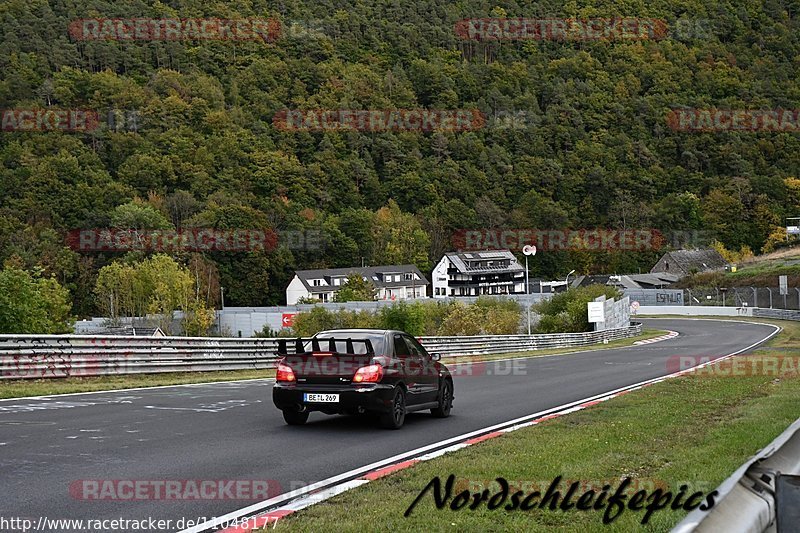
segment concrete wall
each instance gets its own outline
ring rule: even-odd
[[[632,313],[631,317],[640,316],[667,315],[674,315],[697,316],[703,315],[724,316],[753,316],[753,308],[749,307],[739,307],[705,306],[651,306],[640,308],[637,313]]]
[[[636,301],[642,306],[667,306],[671,305],[675,306],[684,304],[683,290],[677,289],[625,289],[623,292],[624,295],[629,297],[632,302]]]
[[[603,331],[609,329],[616,329],[628,326],[630,323],[630,299],[626,296],[617,301],[607,299],[604,295],[595,299],[594,302],[603,302],[605,322],[594,322],[594,327],[595,331]]]

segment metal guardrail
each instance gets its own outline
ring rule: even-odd
[[[710,511],[694,510],[672,530],[673,533],[708,532],[759,532],[770,531],[778,533],[787,533],[797,531],[796,513],[798,501],[796,493],[779,482],[781,476],[800,474],[800,418],[773,441],[752,457],[717,488],[718,493],[716,505]],[[796,486],[796,480],[791,483]]]
[[[31,379],[172,372],[191,372],[274,368],[276,362],[277,338],[211,338],[56,335],[0,335],[0,379]],[[420,340],[429,351],[441,354],[443,358],[466,355],[530,351],[548,348],[582,346],[634,336],[641,333],[642,324],[635,324],[625,328],[597,332],[529,335],[440,337],[424,337]]]
[[[440,353],[443,357],[463,355],[497,354],[539,350],[544,349],[584,346],[609,341],[617,340],[641,334],[642,325],[638,323],[625,328],[579,333],[522,335],[451,337],[421,337],[420,340],[427,350],[431,352]]]
[[[53,335],[49,336],[25,335],[0,335],[0,379],[27,379],[170,372],[190,372],[273,368],[277,344],[274,339],[257,339],[108,336]]]
[[[753,317],[771,318],[776,319],[800,321],[800,310],[777,309],[761,308],[753,308]]]

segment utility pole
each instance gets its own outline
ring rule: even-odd
[[[221,285],[220,287],[221,305],[221,309],[224,309],[224,289]]]

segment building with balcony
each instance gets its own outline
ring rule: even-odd
[[[488,250],[473,252],[451,252],[444,255],[434,269],[432,275],[433,298],[468,296],[514,294],[525,294],[525,270],[510,250]]]

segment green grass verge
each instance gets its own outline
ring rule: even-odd
[[[243,370],[238,371],[171,373],[48,379],[0,381],[0,399],[72,393],[187,384],[221,381],[267,378],[274,377],[274,370]],[[600,344],[577,348],[552,349],[539,351],[454,358],[446,360],[445,364],[486,361],[504,358],[512,358],[571,353],[577,351],[612,348],[628,346],[637,340],[655,337],[666,333],[662,330],[646,329],[639,336],[612,342],[607,345]]]
[[[529,493],[536,487],[546,487],[557,476],[599,487],[630,475],[642,489],[667,487],[675,493],[683,483],[689,485],[689,491],[708,493],[764,445],[776,437],[800,415],[800,378],[783,376],[712,377],[702,376],[674,378],[613,400],[440,457],[370,483],[278,521],[276,529],[299,531],[339,530],[466,531],[668,531],[687,514],[683,511],[661,510],[652,515],[647,526],[640,524],[645,512],[626,510],[608,526],[602,523],[603,511],[545,510],[518,511],[488,510],[485,503],[475,510],[436,509],[430,491],[407,518],[402,515],[432,478],[455,474],[458,489],[486,487],[494,494],[499,487],[493,480],[500,476]],[[800,324],[772,320],[786,329],[760,353],[771,355],[800,347]],[[568,484],[561,483],[562,495]]]

